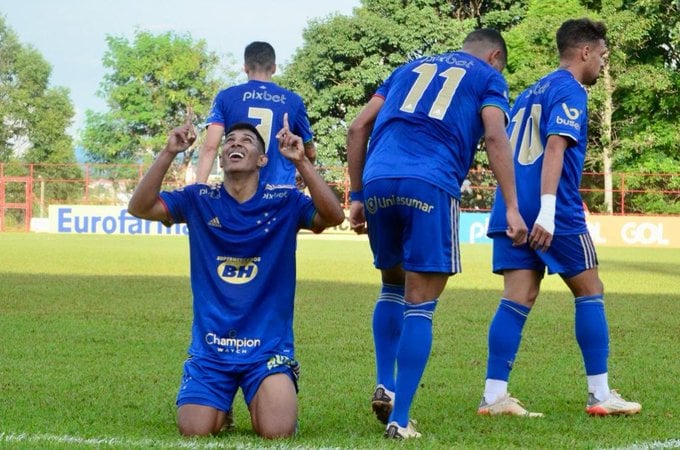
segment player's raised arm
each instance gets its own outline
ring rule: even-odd
[[[338,225],[344,220],[344,213],[336,196],[324,180],[323,180],[305,154],[302,138],[290,132],[287,112],[283,119],[284,126],[276,135],[279,142],[279,149],[282,155],[292,162],[301,176],[308,189],[317,212],[314,218],[313,231],[320,232],[325,228]]]
[[[159,195],[164,177],[177,154],[186,150],[195,142],[196,134],[192,124],[193,118],[193,112],[189,106],[184,125],[174,128],[169,134],[165,148],[161,151],[148,171],[140,181],[131,198],[128,205],[128,212],[135,217],[166,222],[169,219],[165,208],[159,200]]]

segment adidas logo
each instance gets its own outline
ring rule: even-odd
[[[221,228],[221,225],[219,220],[216,216],[208,222],[208,225],[214,227]]]

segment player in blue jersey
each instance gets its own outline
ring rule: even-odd
[[[348,131],[347,144],[351,191],[350,224],[358,234],[367,228],[375,266],[381,271],[382,287],[373,314],[373,331],[376,356],[377,384],[372,400],[372,407],[378,418],[387,425],[385,437],[397,439],[419,437],[409,418],[410,407],[429,357],[432,341],[432,319],[438,299],[451,275],[460,272],[458,233],[460,187],[469,169],[480,139],[484,136],[491,166],[510,206],[507,213],[509,239],[521,244],[525,241],[527,229],[518,212],[510,148],[505,129],[508,108],[507,85],[501,73],[507,61],[507,50],[502,36],[495,30],[485,29],[472,32],[466,38],[461,51],[419,58],[395,69],[352,123]]]
[[[313,165],[305,155],[301,138],[291,133],[284,117],[283,127],[277,135],[280,153],[293,163],[307,184],[311,199],[294,187],[274,187],[260,181],[259,172],[267,162],[263,138],[250,123],[235,124],[227,131],[220,162],[224,175],[223,184],[213,186],[196,184],[171,192],[160,192],[162,181],[177,154],[191,146],[195,139],[190,121],[170,133],[166,146],[139,184],[129,203],[128,210],[134,216],[167,224],[187,223],[189,231],[191,281],[194,315],[191,342],[177,399],[177,422],[180,433],[185,436],[210,435],[221,431],[238,389],[243,391],[255,432],[266,438],[287,437],[295,432],[297,420],[297,382],[298,364],[295,359],[293,340],[293,309],[295,285],[295,252],[297,231],[303,227],[317,232],[344,221],[344,213],[334,193],[317,173]]]
[[[246,122],[254,124],[265,141],[268,163],[261,172],[261,177],[271,184],[294,184],[296,172],[293,164],[281,155],[278,151],[275,135],[278,130],[282,128],[282,116],[287,112],[290,122],[291,132],[299,136],[303,139],[306,156],[314,164],[316,157],[316,150],[305,106],[300,96],[279,86],[271,80],[276,70],[275,51],[268,42],[253,42],[246,47],[244,54],[244,70],[248,78],[246,83],[230,87],[220,91],[214,99],[210,114],[206,121],[207,129],[205,141],[199,153],[197,172],[197,183],[206,183],[216,157],[218,149],[225,130],[235,123]]]
[[[513,107],[508,132],[514,151],[514,161],[520,212],[531,229],[527,245],[516,246],[503,234],[506,227],[504,197],[497,195],[492,211],[488,232],[493,241],[493,271],[504,275],[503,297],[490,325],[488,340],[489,350],[485,390],[477,413],[487,415],[505,414],[536,417],[543,414],[529,412],[514,398],[509,395],[507,387],[510,371],[520,344],[522,330],[528,315],[537,298],[546,267],[549,274],[559,274],[575,297],[575,335],[583,356],[589,395],[585,411],[592,415],[635,414],[642,408],[638,403],[626,401],[609,388],[607,362],[609,350],[608,328],[603,301],[603,285],[598,275],[596,253],[587,228],[579,189],[586,151],[588,122],[586,87],[595,83],[603,67],[607,51],[605,24],[587,19],[565,21],[558,30],[556,36],[560,59],[560,67],[521,93]]]

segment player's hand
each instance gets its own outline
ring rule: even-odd
[[[506,219],[509,227],[506,230],[506,234],[513,242],[513,246],[517,246],[524,245],[527,241],[528,228],[519,212],[515,209],[507,211]]]
[[[364,206],[363,202],[356,200],[351,202],[350,207],[350,215],[349,219],[350,227],[355,233],[359,235],[367,233],[366,221],[365,217]]]
[[[539,224],[535,223],[533,227],[529,236],[529,244],[531,248],[536,250],[545,251],[550,247],[553,238],[553,234],[546,230]]]
[[[180,153],[191,147],[195,141],[197,136],[193,124],[194,114],[190,105],[187,109],[185,123],[181,126],[174,128],[169,134],[166,146],[166,150],[174,154]]]
[[[279,150],[284,157],[293,162],[302,161],[305,157],[305,153],[302,138],[290,132],[288,121],[288,114],[284,112],[283,123],[283,128],[277,133],[276,137],[279,143]]]

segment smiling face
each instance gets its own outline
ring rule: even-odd
[[[261,144],[253,131],[246,129],[234,129],[227,134],[222,150],[221,157],[221,166],[225,172],[234,172],[255,171],[267,164],[267,158]]]

